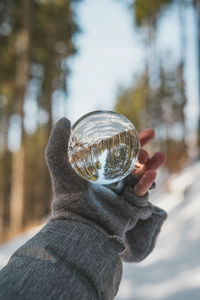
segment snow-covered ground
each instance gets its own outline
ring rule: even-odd
[[[163,227],[157,242],[156,247],[146,260],[138,264],[125,263],[123,276],[116,300],[196,300],[200,300],[200,163],[198,162],[183,170],[180,174],[170,177],[168,184],[168,192],[160,190],[158,182],[158,189],[152,192],[152,202],[157,205],[166,210],[168,214],[168,218]],[[22,244],[39,230],[40,226],[5,244],[0,246],[0,267],[4,266],[13,252]]]
[[[196,163],[187,168],[178,175],[171,177],[168,185],[169,189],[169,193],[163,192],[155,193],[152,202],[157,205],[166,210],[168,214],[168,218],[163,226],[157,242],[156,247],[146,260],[138,264],[124,263],[124,272],[122,280],[116,300],[128,299],[131,300],[200,300],[200,163]]]
[[[38,226],[15,238],[4,244],[1,244],[0,247],[0,269],[4,267],[13,253],[23,244],[37,233],[43,226]]]

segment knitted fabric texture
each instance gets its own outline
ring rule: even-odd
[[[138,181],[137,177],[131,174],[126,178],[118,183],[107,186],[98,185],[86,181],[78,176],[72,168],[68,160],[68,143],[70,132],[70,123],[68,119],[62,118],[55,126],[52,131],[46,150],[46,158],[52,180],[54,195],[52,203],[52,220],[59,219],[70,219],[79,221],[89,225],[106,235],[116,246],[116,250],[123,254],[122,259],[128,261],[139,261],[145,258],[152,250],[154,245],[160,228],[167,215],[164,211],[154,206],[148,201],[149,197],[149,191],[142,197],[138,197],[132,193],[134,186]]]

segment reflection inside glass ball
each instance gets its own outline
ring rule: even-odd
[[[69,161],[72,167],[79,176],[89,181],[100,184],[110,184],[119,181],[128,175],[135,165],[140,147],[139,138],[136,130],[133,124],[124,116],[115,112],[109,111],[94,111],[82,117],[73,125],[69,141],[68,151]]]

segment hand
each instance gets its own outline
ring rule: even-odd
[[[85,180],[78,176],[72,168],[68,160],[68,153],[67,151],[71,125],[68,119],[64,118],[59,120],[52,130],[45,152],[47,161],[53,185],[53,189],[54,195],[52,205],[52,220],[59,219],[70,219],[85,223],[92,227],[102,231],[112,237],[113,236],[123,242],[124,231],[133,228],[139,219],[147,219],[152,215],[153,211],[152,204],[148,200],[148,193],[143,197],[138,197],[131,192],[133,188],[136,176],[129,176],[117,184],[115,184],[113,189],[108,186],[94,184]],[[118,185],[123,185],[119,194],[116,190]],[[123,243],[123,248],[126,246]]]
[[[166,217],[166,213],[152,205],[148,200],[150,194],[146,193],[143,197],[138,197],[131,191],[135,185],[139,184],[138,179],[134,174],[130,174],[125,178],[117,183],[109,186],[104,186],[91,183],[78,176],[72,168],[68,160],[68,153],[67,151],[70,132],[70,122],[65,118],[59,120],[52,130],[45,152],[47,164],[50,172],[53,188],[52,215],[51,220],[62,219],[72,220],[86,224],[107,237],[118,253],[124,253],[122,259],[129,261],[139,261],[145,258],[153,248],[160,226]],[[140,136],[140,141],[142,146],[153,138],[152,130],[147,129]],[[154,158],[149,159],[147,153],[141,150],[139,157],[139,162],[148,167],[148,162]],[[141,168],[139,172],[144,173],[140,180],[148,173]],[[147,221],[147,226],[143,222],[141,226],[141,221]],[[154,170],[157,165],[153,163]],[[127,251],[123,252],[126,247]],[[137,227],[135,232],[134,227]]]
[[[140,197],[140,196],[144,196],[155,180],[157,175],[156,170],[162,165],[163,165],[166,159],[165,154],[161,152],[156,152],[150,159],[148,152],[142,148],[139,153],[138,158],[138,163],[136,166],[139,168],[135,171],[133,171],[134,175],[135,173],[139,179],[138,183],[134,186],[133,191],[134,194]],[[154,138],[155,134],[154,130],[149,128],[148,128],[139,134],[140,143],[142,147],[152,140]]]

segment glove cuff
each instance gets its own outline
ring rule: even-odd
[[[148,219],[144,220],[139,220],[135,226],[135,227],[125,233],[126,249],[121,255],[121,260],[128,262],[139,262],[146,258],[152,251],[155,246],[156,241],[159,233],[163,224],[167,217],[167,213],[163,210],[153,205],[153,213]]]

